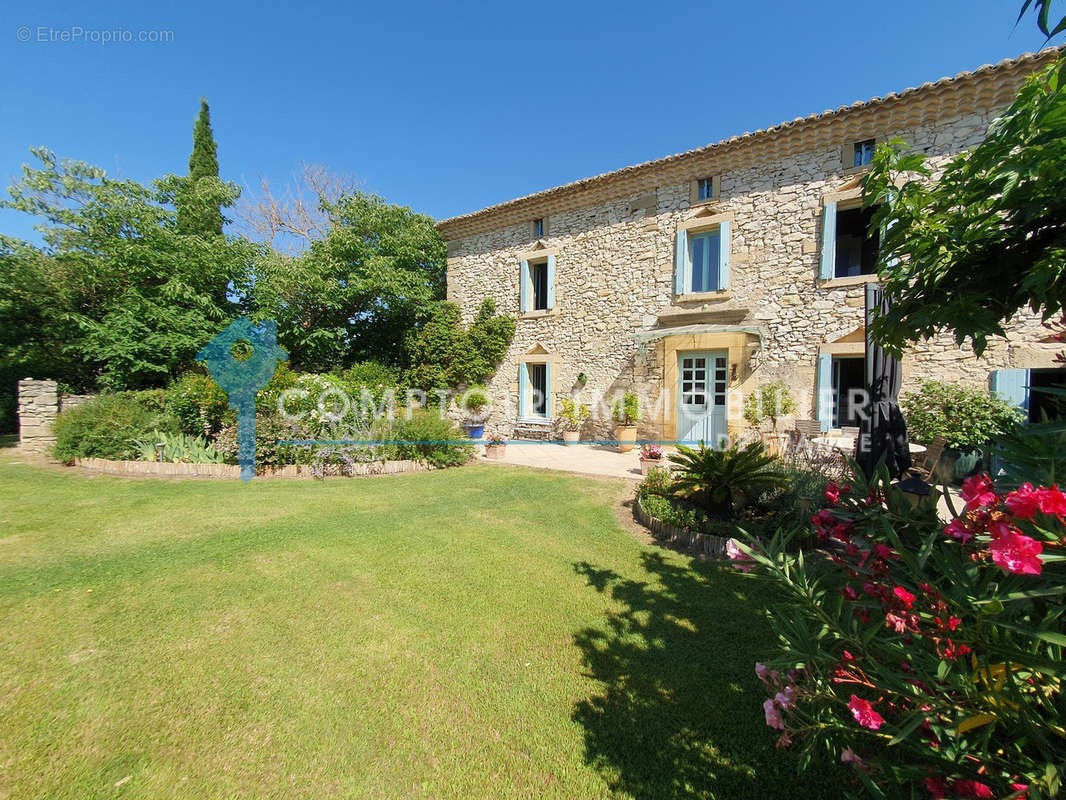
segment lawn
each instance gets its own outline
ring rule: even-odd
[[[296,482],[159,481],[98,477],[24,464],[9,450],[0,452],[0,798],[215,797],[639,797],[837,797],[840,790],[796,780],[794,762],[773,750],[774,735],[762,722],[763,693],[752,673],[753,661],[772,650],[756,586],[725,569],[642,544],[614,516],[620,484],[538,472],[479,467],[389,478]]]

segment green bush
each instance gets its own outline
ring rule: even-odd
[[[909,435],[916,441],[927,444],[939,436],[944,438],[948,447],[963,450],[984,447],[996,437],[1014,428],[1024,417],[1024,413],[987,391],[931,380],[923,380],[916,391],[901,395],[900,405],[907,423]]]
[[[137,457],[137,441],[149,437],[159,425],[160,415],[149,410],[140,402],[127,394],[105,394],[91,399],[80,406],[60,413],[54,425],[56,440],[54,456],[65,463],[72,463],[75,458],[93,457],[119,460]]]
[[[741,498],[753,499],[759,492],[787,485],[787,478],[781,470],[778,460],[766,454],[762,442],[754,442],[741,449],[737,443],[728,449],[719,450],[701,445],[696,449],[678,445],[678,452],[670,456],[670,461],[678,467],[675,477],[674,488],[676,493],[701,504],[711,513],[732,514]]]
[[[473,446],[466,443],[464,435],[454,424],[431,411],[416,411],[409,420],[402,420],[394,428],[394,436],[399,442],[399,453],[401,458],[410,459],[423,459],[435,467],[444,467],[457,466],[465,463],[473,457]]]
[[[191,372],[183,375],[171,384],[166,391],[166,412],[175,419],[179,432],[189,435],[197,435],[210,438],[217,434],[225,424],[235,422],[235,412],[229,409],[227,395],[207,374]]]
[[[255,464],[257,468],[312,463],[315,447],[306,445],[280,444],[284,440],[306,440],[316,438],[308,428],[299,422],[287,420],[277,414],[256,414],[256,441]],[[235,421],[224,426],[217,435],[214,445],[217,450],[222,453],[228,463],[236,463],[238,455],[237,426]]]
[[[635,392],[626,392],[623,397],[615,401],[613,408],[613,417],[620,426],[632,426],[637,422],[640,416],[639,398]]]
[[[778,418],[796,413],[796,404],[788,387],[781,379],[760,386],[745,399],[743,410],[743,417],[753,428],[759,428],[765,419],[771,419],[773,431],[777,430]]]

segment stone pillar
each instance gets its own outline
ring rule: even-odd
[[[57,383],[51,380],[38,380],[27,378],[18,382],[18,410],[20,441],[21,446],[24,450],[46,454],[50,452],[55,443],[55,439],[52,426],[59,412],[59,399]]]

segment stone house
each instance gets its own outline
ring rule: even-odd
[[[993,118],[1010,103],[1027,74],[1049,63],[1059,51],[1048,50],[735,137],[701,148],[571,183],[440,222],[438,228],[448,243],[447,293],[468,321],[486,296],[518,319],[515,339],[488,388],[494,404],[487,431],[520,438],[541,438],[554,428],[561,399],[572,396],[595,407],[582,435],[612,437],[609,401],[623,391],[637,391],[645,403],[639,434],[646,439],[711,441],[743,430],[742,398],[760,384],[781,378],[790,386],[802,418],[818,419],[824,430],[858,424],[849,394],[864,383],[864,285],[872,280],[877,241],[865,236],[870,212],[861,209],[860,182],[875,143],[899,136],[937,165],[980,142]],[[1027,403],[1029,382],[1045,380],[1056,350],[1040,342],[1049,335],[1036,316],[1021,313],[1011,324],[1009,338],[992,343],[981,358],[946,335],[911,347],[904,357],[904,391],[920,376],[988,387],[1021,404]]]

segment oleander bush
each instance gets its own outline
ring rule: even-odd
[[[162,415],[152,411],[129,393],[99,395],[74,408],[61,412],[55,421],[54,432],[56,439],[54,454],[57,459],[65,463],[73,463],[73,459],[91,457],[121,460],[137,457],[136,441],[149,437],[160,425]]]
[[[1022,483],[1013,492],[999,491],[987,475],[966,479],[959,515],[945,526],[932,503],[914,506],[881,469],[870,484],[857,468],[849,485],[827,487],[826,504],[808,523],[780,529],[765,543],[745,534],[726,548],[738,567],[772,586],[778,601],[766,614],[778,637],[781,650],[754,667],[769,692],[762,710],[781,747],[799,750],[802,767],[819,751],[854,766],[855,787],[872,797],[932,797],[1043,798],[1061,795],[1060,773],[1066,766],[1066,702],[1062,690],[1066,621],[1065,494],[1057,488]],[[790,551],[790,539],[815,533],[828,556],[814,560]]]

